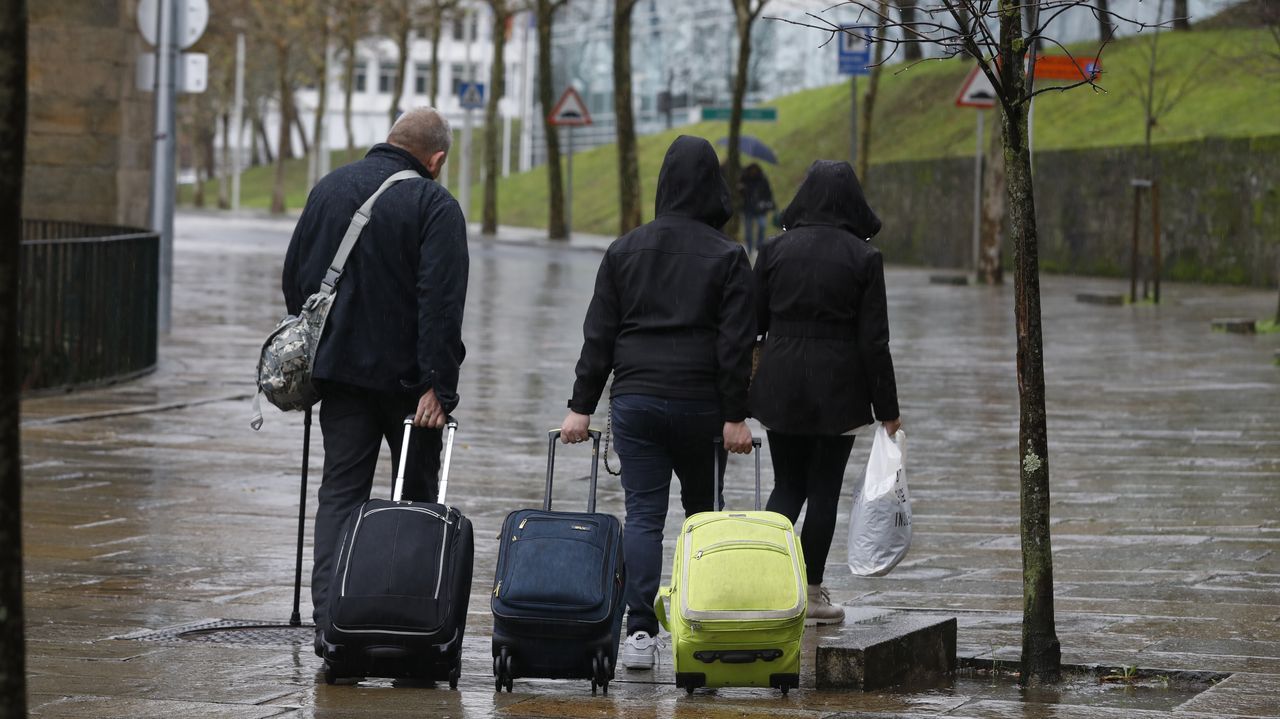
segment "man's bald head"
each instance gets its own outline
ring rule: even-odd
[[[443,164],[443,155],[447,155],[452,143],[452,133],[448,121],[435,109],[428,107],[418,107],[403,113],[393,126],[387,138],[388,143],[408,151],[416,157],[434,173],[438,172],[439,165]],[[437,161],[433,160],[438,154],[442,157]]]

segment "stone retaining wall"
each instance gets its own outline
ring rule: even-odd
[[[1280,258],[1280,135],[1246,139],[1215,139],[1155,146],[1153,153],[1160,180],[1164,279],[1275,286]],[[1142,174],[1143,148],[1131,146],[1036,153],[1034,159],[1042,268],[1048,271],[1109,276],[1128,276],[1134,195],[1129,180]],[[946,159],[873,165],[867,183],[869,198],[885,225],[877,242],[889,262],[951,268],[968,268],[971,249],[973,159]],[[1149,205],[1143,204],[1142,241],[1150,243]],[[1004,253],[1006,267],[1012,259],[1006,237]]]

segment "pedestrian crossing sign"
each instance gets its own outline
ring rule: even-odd
[[[479,109],[484,107],[485,101],[485,87],[483,83],[469,82],[460,83],[459,94],[461,107],[465,109]]]

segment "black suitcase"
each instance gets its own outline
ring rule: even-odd
[[[615,516],[595,512],[600,432],[590,431],[593,447],[587,512],[552,512],[551,507],[555,450],[560,431],[550,432],[544,508],[519,510],[508,515],[501,530],[496,575],[491,604],[494,625],[492,646],[496,689],[511,691],[513,678],[591,679],[593,695],[599,686],[606,694],[609,681],[614,677],[623,610],[624,569],[621,524]]]
[[[438,504],[400,500],[409,442],[403,440],[393,500],[370,499],[354,510],[345,524],[330,589],[329,624],[324,636],[325,681],[331,684],[340,678],[369,676],[447,681],[455,689],[461,672],[461,650],[470,595],[473,561],[473,534],[471,522],[455,509],[445,504],[452,449],[457,423],[450,417],[446,424],[445,452],[440,475]],[[406,438],[413,419],[405,418]]]

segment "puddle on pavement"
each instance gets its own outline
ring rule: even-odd
[[[982,697],[988,700],[1005,700],[1036,704],[1081,705],[1087,706],[1160,711],[1172,710],[1213,686],[1212,681],[1186,679],[1175,673],[1168,675],[1143,671],[1127,678],[1123,673],[1102,675],[1080,672],[1066,673],[1058,686],[1020,687],[1016,675],[988,670],[961,669],[950,688],[931,690],[940,693]]]

